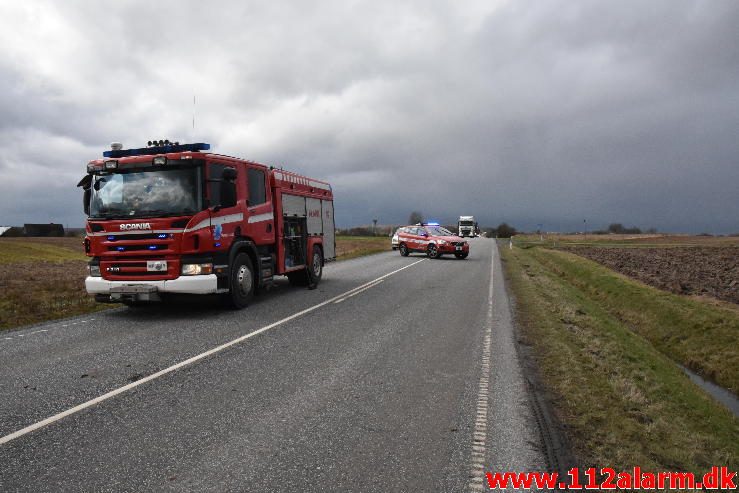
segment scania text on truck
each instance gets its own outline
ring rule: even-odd
[[[269,287],[277,275],[286,275],[292,284],[313,287],[320,281],[325,261],[335,259],[335,232],[332,187],[326,182],[243,159],[206,152],[211,145],[203,143],[187,144],[153,141],[147,147],[125,150],[117,143],[99,159],[88,162],[86,175],[78,185],[84,189],[84,210],[87,215],[85,251],[91,258],[85,289],[100,301],[120,302],[130,305],[162,299],[170,294],[220,294],[235,308],[244,308],[256,293]]]
[[[458,236],[463,237],[475,237],[479,234],[479,229],[476,221],[475,220],[474,216],[460,216],[458,223]]]

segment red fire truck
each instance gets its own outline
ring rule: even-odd
[[[325,261],[335,258],[335,232],[332,189],[328,183],[251,161],[207,152],[211,145],[203,143],[183,144],[151,140],[146,148],[124,149],[117,143],[99,159],[88,162],[86,175],[78,185],[84,189],[84,209],[87,216],[85,250],[90,258],[86,289],[99,301],[132,304],[161,300],[171,294],[220,294],[234,307],[243,309],[257,292],[270,286],[276,275],[286,275],[292,284],[313,287],[320,281]]]

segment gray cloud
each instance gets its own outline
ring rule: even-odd
[[[0,223],[59,221],[78,226],[83,220],[76,183],[89,159],[98,157],[113,139],[135,147],[154,137],[211,142],[215,151],[278,165],[331,181],[335,189],[340,225],[368,224],[375,216],[383,223],[403,223],[412,209],[445,222],[461,214],[476,214],[485,225],[508,221],[519,227],[567,230],[619,222],[676,231],[739,232],[739,143],[739,7],[734,1],[562,2],[323,2],[315,5],[287,2],[177,2],[106,4],[98,2],[28,2],[0,5],[0,176]]]

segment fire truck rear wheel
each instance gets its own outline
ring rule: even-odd
[[[230,277],[230,291],[227,300],[232,307],[239,309],[246,307],[254,296],[255,286],[255,279],[253,266],[250,258],[247,254],[242,252],[236,255],[231,268]]]
[[[399,251],[402,256],[406,257],[409,255],[409,251],[406,245],[407,244],[401,243],[399,246]]]
[[[318,246],[314,246],[313,251],[312,260],[310,268],[310,282],[315,285],[319,283],[322,276],[323,258],[321,250]]]

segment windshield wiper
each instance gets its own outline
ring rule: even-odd
[[[171,211],[160,209],[151,209],[149,210],[135,211],[135,213],[126,217],[155,217],[170,216],[188,214],[192,214],[195,212],[187,208],[185,211]]]

